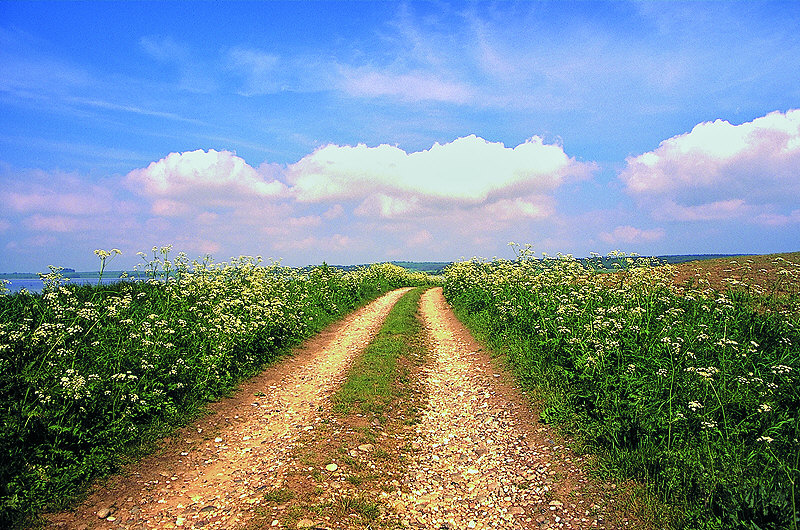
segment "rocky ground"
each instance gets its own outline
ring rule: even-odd
[[[626,527],[628,522],[623,516],[607,517],[612,508],[602,488],[590,482],[582,468],[583,460],[555,439],[549,428],[537,423],[537,416],[531,409],[526,398],[508,383],[508,374],[497,367],[457,320],[446,303],[439,288],[426,291],[421,300],[421,313],[430,341],[430,359],[424,372],[429,404],[411,444],[415,452],[406,474],[406,491],[398,491],[393,497],[393,506],[404,525],[419,528],[485,529],[496,528],[595,528]]]

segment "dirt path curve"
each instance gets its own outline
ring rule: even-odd
[[[612,511],[599,487],[590,484],[581,468],[581,459],[550,438],[549,428],[538,424],[525,398],[506,381],[507,375],[499,371],[453,314],[443,297],[441,287],[426,291],[422,298],[420,312],[431,341],[426,380],[429,402],[413,444],[415,455],[409,465],[407,487],[394,495],[394,506],[402,523],[413,528],[443,529],[612,528],[627,526],[628,520],[617,516],[613,522],[604,521],[603,513]]]
[[[145,459],[95,492],[73,512],[54,514],[49,517],[52,527],[86,529],[217,528],[234,528],[247,521],[260,504],[265,490],[282,484],[286,456],[299,434],[313,429],[316,412],[330,394],[341,382],[352,359],[373,339],[392,306],[408,289],[400,289],[388,293],[305,343],[299,354],[273,366],[258,376],[246,382],[234,396],[211,406],[212,414],[179,431],[162,451]]]

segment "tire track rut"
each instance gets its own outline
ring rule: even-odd
[[[614,497],[588,479],[582,467],[584,461],[551,437],[550,428],[537,423],[538,417],[531,409],[527,399],[509,383],[509,375],[496,366],[456,318],[443,296],[441,288],[433,288],[421,297],[420,311],[430,342],[429,361],[424,379],[429,396],[427,408],[414,440],[415,458],[409,463],[406,482],[394,497],[393,507],[401,523],[406,527],[436,529],[465,529],[622,528],[632,524],[612,506]]]

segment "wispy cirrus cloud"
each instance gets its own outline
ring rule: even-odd
[[[39,39],[21,31],[0,27],[0,92],[4,92],[16,98],[27,99],[36,99],[43,94],[61,93],[78,88],[87,88],[93,81],[92,76],[87,69],[78,64],[61,59],[51,54],[41,51],[41,43]]]
[[[342,83],[338,68],[338,63],[332,58],[297,53],[287,55],[254,47],[235,46],[221,52],[224,58],[222,70],[219,74],[226,78],[231,77],[236,80],[234,91],[239,95],[250,97],[285,92],[305,93],[339,91]]]
[[[465,104],[475,101],[476,93],[473,87],[466,83],[455,80],[448,80],[436,72],[418,70],[414,71],[394,72],[366,67],[342,67],[340,71],[341,75],[341,88],[349,95],[355,97],[389,97],[407,102],[415,102],[434,101],[459,104]]]
[[[188,60],[190,54],[189,50],[186,45],[180,44],[171,37],[160,37],[152,35],[140,37],[139,43],[142,49],[150,56],[158,60],[166,62],[176,62]]]
[[[146,35],[139,39],[140,48],[148,55],[160,63],[167,65],[177,73],[178,81],[178,88],[183,91],[198,93],[212,93],[218,88],[218,76],[215,71],[218,67],[207,58],[201,57],[187,44],[176,40],[169,36]]]
[[[173,112],[167,112],[149,109],[133,105],[118,104],[102,100],[79,97],[71,97],[66,100],[67,102],[82,106],[114,111],[119,111],[146,116],[166,119],[196,125],[208,125],[201,120],[182,116]]]
[[[283,78],[285,73],[278,70],[280,63],[280,59],[278,55],[265,52],[257,49],[236,47],[230,50],[228,54],[228,69],[241,75],[244,79],[244,84],[239,93],[247,96],[277,92],[287,87]]]

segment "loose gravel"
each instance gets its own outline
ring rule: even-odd
[[[602,489],[590,482],[581,467],[583,460],[556,441],[547,427],[537,424],[525,397],[506,382],[508,375],[500,372],[458,321],[445,301],[441,288],[428,290],[421,299],[421,314],[430,339],[430,359],[425,380],[429,397],[427,409],[413,439],[414,458],[408,467],[406,482],[389,500],[401,523],[406,527],[435,529],[612,528],[629,526],[629,520],[616,514],[610,523],[604,515],[610,508]]]

